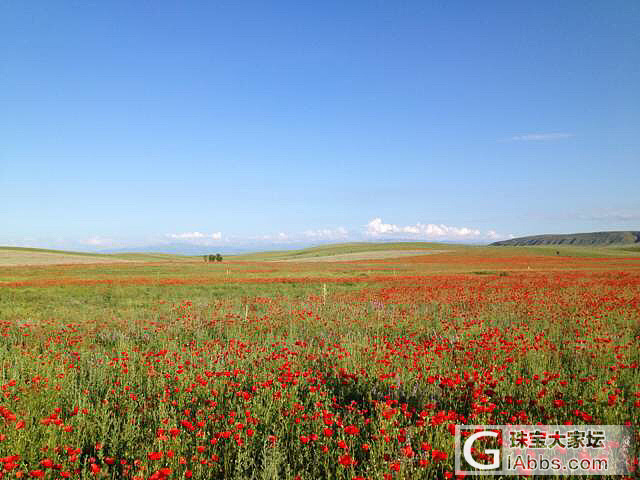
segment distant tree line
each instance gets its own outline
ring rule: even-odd
[[[205,263],[214,262],[222,262],[223,258],[221,254],[219,253],[218,253],[214,255],[213,254],[205,255],[203,257]]]

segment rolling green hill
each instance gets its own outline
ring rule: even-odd
[[[491,246],[528,246],[551,245],[595,246],[626,245],[640,244],[640,231],[611,231],[609,232],[600,232],[565,234],[550,234],[521,237],[492,243]]]
[[[52,265],[86,263],[110,263],[133,262],[194,261],[196,257],[176,255],[147,253],[130,253],[108,254],[81,252],[46,249],[23,247],[0,247],[0,266],[39,265]]]
[[[331,244],[297,250],[273,251],[261,252],[229,256],[230,259],[246,261],[295,261],[328,260],[357,260],[359,255],[376,258],[384,258],[380,255],[398,256],[436,253],[444,250],[448,251],[459,247],[455,245],[437,243],[417,242],[369,243],[365,242],[355,243]]]
[[[459,255],[482,255],[491,256],[500,255],[501,249],[495,249],[495,245],[511,247],[509,255],[558,255],[584,257],[639,256],[640,252],[640,232],[600,232],[593,234],[558,235],[543,235],[519,238],[495,243],[489,246],[420,242],[356,243],[331,244],[295,250],[268,251],[224,256],[225,261],[238,262],[337,262],[365,260],[378,260],[403,257],[444,253],[455,253]],[[202,263],[202,256],[154,253],[149,252],[131,253],[93,253],[19,247],[0,247],[0,267],[36,265],[93,264],[122,263],[138,264],[147,263]]]

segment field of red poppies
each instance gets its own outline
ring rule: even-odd
[[[0,478],[89,478],[180,479],[184,478],[365,479],[453,478],[453,435],[455,424],[603,424],[637,426],[640,413],[640,262],[637,258],[557,258],[548,256],[465,258],[447,254],[403,259],[312,265],[235,262],[212,266],[208,272],[200,264],[0,268]]]

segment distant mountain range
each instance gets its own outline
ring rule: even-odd
[[[491,246],[521,246],[544,245],[563,245],[586,246],[601,246],[610,245],[633,244],[640,243],[640,231],[611,231],[607,232],[600,232],[565,234],[549,234],[529,236],[494,242]]]

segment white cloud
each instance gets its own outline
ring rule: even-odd
[[[90,238],[80,242],[83,244],[94,246],[98,246],[103,247],[108,246],[112,246],[114,245],[114,241],[110,239],[97,236],[94,236]]]
[[[276,234],[267,234],[257,237],[249,237],[245,239],[249,241],[254,240],[260,240],[270,242],[288,242],[290,239],[289,235],[283,232],[280,232]]]
[[[306,237],[312,239],[321,239],[325,240],[340,239],[344,239],[348,237],[348,230],[343,227],[339,227],[334,229],[327,229],[307,230],[302,234]]]
[[[401,231],[401,228],[395,225],[391,224],[384,224],[380,218],[376,218],[367,223],[367,233],[370,235],[376,235],[388,233],[396,233]]]
[[[167,234],[167,237],[178,240],[183,240],[187,241],[192,240],[221,240],[222,236],[221,232],[216,232],[208,234],[199,232],[189,232],[173,234]]]
[[[442,224],[427,224],[417,223],[413,225],[401,226],[394,224],[384,223],[381,218],[375,218],[366,225],[366,235],[378,238],[386,236],[407,236],[426,239],[475,240],[484,240],[482,239],[495,240],[507,237],[498,233],[494,230],[490,230],[484,233],[478,229],[467,227],[462,227],[450,226]]]
[[[195,232],[174,233],[166,234],[166,237],[172,240],[195,245],[204,246],[208,246],[219,245],[222,241],[222,232],[205,233],[194,231]]]
[[[535,133],[519,135],[514,136],[510,137],[509,141],[547,141],[565,139],[570,138],[575,135],[571,133],[553,132],[555,133]]]

